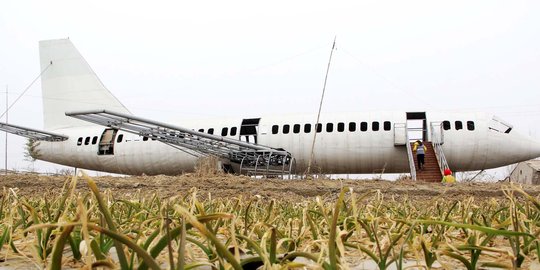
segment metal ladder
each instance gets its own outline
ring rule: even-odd
[[[104,110],[88,110],[90,111],[70,112],[66,113],[66,115],[82,120],[115,129],[121,130],[154,140],[160,141],[164,143],[196,157],[211,155],[240,165],[240,173],[259,176],[276,176],[281,175],[283,179],[287,174],[290,178],[295,168],[295,161],[290,152],[283,149],[278,149],[258,144],[238,140],[231,138],[209,134],[178,126],[176,126],[122,113]],[[254,133],[247,133],[244,135],[251,135]]]

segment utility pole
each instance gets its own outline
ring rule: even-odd
[[[8,133],[6,130],[5,135],[5,175],[9,174],[8,173],[7,166],[8,160],[7,162],[8,154]],[[6,125],[8,122],[8,85],[6,85]]]
[[[308,164],[308,166],[305,174],[308,175],[311,173],[311,168],[314,156],[314,148],[316,140],[317,130],[318,124],[319,126],[320,115],[323,103],[323,102],[327,80],[330,66],[332,58],[333,52],[335,49],[336,36],[334,39],[327,67],[322,93],[316,122],[313,129],[314,133],[310,157]],[[321,128],[322,130],[322,125]]]

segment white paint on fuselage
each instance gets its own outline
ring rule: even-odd
[[[394,123],[406,123],[406,112],[367,112],[359,113],[321,114],[322,132],[318,133],[314,150],[314,172],[340,174],[372,173],[376,172],[399,173],[409,172],[408,159],[405,146],[394,146]],[[123,133],[123,141],[114,143],[114,155],[98,155],[98,144],[104,127],[95,126],[56,130],[55,132],[68,135],[69,139],[63,142],[41,142],[37,148],[40,159],[69,166],[107,172],[136,175],[145,174],[149,175],[162,174],[173,175],[193,171],[197,158],[180,150],[160,142],[151,140],[143,141],[141,136],[119,131],[117,136]],[[431,113],[426,113],[428,126],[432,122],[450,121],[452,128],[443,132],[444,140],[443,149],[451,168],[456,171],[487,169],[506,165],[540,156],[540,144],[527,137],[518,134],[514,131],[507,133],[490,130],[489,127],[492,116],[484,113]],[[296,173],[303,173],[310,157],[314,128],[315,115],[261,116],[256,143],[276,148],[282,148],[290,152],[296,160]],[[215,135],[221,135],[222,128],[228,127],[228,137],[240,139],[239,133],[242,119],[215,119],[211,120],[184,121],[175,125],[197,130],[213,128]],[[98,143],[84,145],[84,138],[98,136]],[[454,121],[462,121],[463,129],[455,130]],[[368,122],[368,130],[360,131],[360,122]],[[350,122],[356,123],[356,131],[350,132],[348,126]],[[386,120],[391,123],[391,130],[384,130],[383,124]],[[467,121],[474,121],[474,130],[467,130]],[[378,122],[380,127],[378,131],[372,131],[372,122]],[[333,123],[333,132],[326,132],[326,123]],[[311,132],[304,133],[304,124],[311,124]],[[283,125],[290,125],[289,134],[283,134]],[[279,132],[272,135],[272,128],[275,124],[279,126]],[[231,127],[237,127],[236,136],[230,136]],[[338,132],[338,123],[344,123],[344,131]],[[300,124],[300,132],[294,133],[294,124]],[[83,137],[83,145],[77,145],[78,137]]]

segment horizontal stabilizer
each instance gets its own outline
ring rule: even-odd
[[[277,149],[262,145],[249,143],[234,139],[200,132],[190,129],[171,125],[126,114],[104,110],[94,110],[90,111],[66,112],[66,115],[82,120],[101,125],[122,130],[168,144],[182,147],[206,155],[212,155],[227,159],[235,163],[258,162],[263,160],[273,166],[288,164],[292,158],[290,154],[282,149]]]
[[[25,137],[39,141],[64,141],[68,139],[68,136],[63,135],[50,132],[33,129],[6,123],[0,123],[0,130],[8,132],[17,135]]]

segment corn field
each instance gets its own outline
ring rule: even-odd
[[[185,195],[163,199],[158,196],[134,196],[130,199],[117,199],[110,191],[100,190],[90,177],[84,175],[66,180],[63,190],[57,197],[29,198],[18,195],[14,189],[4,189],[0,203],[0,258],[2,262],[18,259],[35,268],[63,269],[67,268],[158,269],[272,269],[296,268],[301,269],[356,269],[364,265],[370,269],[485,269],[515,269],[539,265],[540,251],[540,201],[518,187],[510,184],[504,187],[505,198],[477,200],[473,197],[464,200],[436,197],[429,199],[398,198],[386,197],[378,190],[353,190],[344,186],[338,195],[305,200],[301,202],[279,201],[261,197],[214,198],[210,195],[202,199],[195,188]],[[91,191],[83,191],[76,188],[78,181],[85,182]]]

